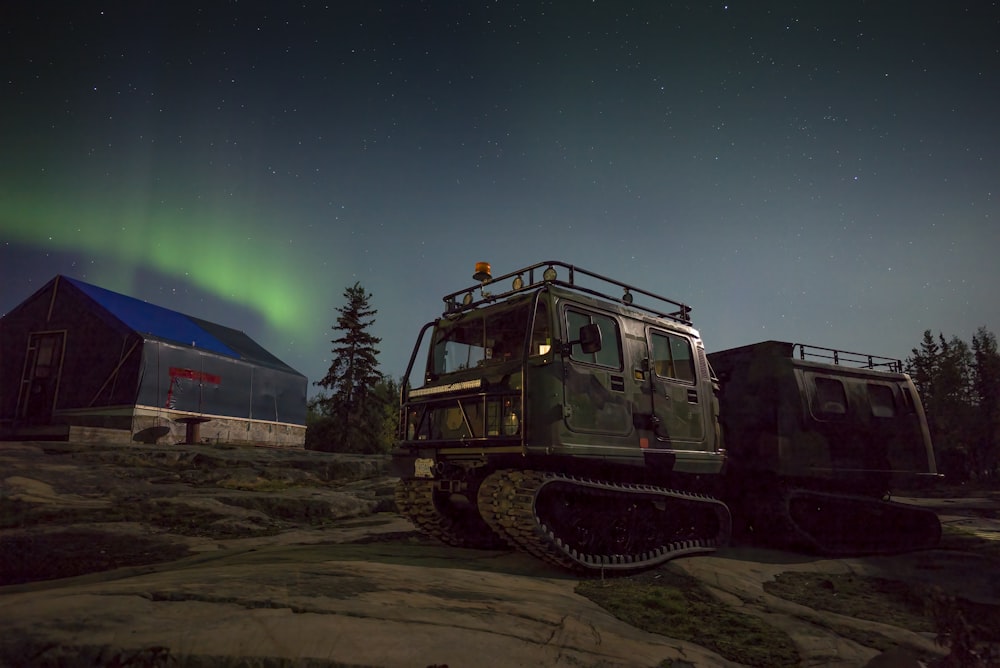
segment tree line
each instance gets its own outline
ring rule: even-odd
[[[995,335],[983,326],[972,336],[971,345],[956,336],[946,339],[942,332],[934,337],[930,330],[925,331],[921,342],[906,360],[906,371],[910,374],[921,397],[929,427],[939,470],[949,481],[962,482],[973,480],[996,482],[1000,476],[1000,467],[997,460],[1000,455],[1000,356]]]
[[[946,339],[942,332],[935,337],[929,329],[904,363],[922,399],[939,469],[951,481],[1000,480],[1000,359],[994,334],[982,326],[973,336],[970,345],[956,336]],[[309,401],[306,438],[307,449],[373,454],[389,452],[396,443],[400,382],[382,374],[377,362],[379,338],[369,333],[377,311],[371,304],[372,295],[356,282],[344,291],[345,305],[337,308],[338,316],[332,329],[339,334],[332,341],[332,361],[326,376],[315,383],[326,390]]]

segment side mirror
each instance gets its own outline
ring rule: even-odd
[[[579,331],[579,342],[582,352],[586,354],[592,354],[601,350],[602,346],[602,334],[599,326],[595,323],[591,323],[581,327]]]

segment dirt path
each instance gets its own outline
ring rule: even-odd
[[[28,665],[230,665],[497,666],[738,666],[710,649],[632,627],[577,592],[578,579],[520,554],[453,549],[423,539],[391,511],[391,481],[380,459],[241,448],[197,447],[88,447],[63,444],[0,444],[0,564],[0,625],[0,663]],[[670,567],[694,576],[727,605],[784,630],[792,639],[805,666],[862,666],[886,648],[864,640],[871,634],[932,657],[944,654],[931,634],[811,608],[768,593],[764,586],[780,573],[799,572],[900,578],[942,587],[955,594],[1000,604],[1000,576],[991,557],[963,551],[936,551],[892,557],[829,560],[735,546],[707,556],[676,560]],[[948,516],[988,535],[997,528],[995,508]],[[950,513],[961,505],[940,503]]]

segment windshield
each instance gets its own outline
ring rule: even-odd
[[[435,377],[471,368],[522,359],[530,310],[530,302],[523,302],[515,307],[475,311],[467,314],[456,320],[441,320],[435,330],[430,372]]]

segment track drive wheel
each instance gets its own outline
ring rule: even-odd
[[[483,521],[474,502],[462,495],[452,494],[437,489],[434,480],[399,480],[395,490],[395,499],[399,513],[411,521],[419,531],[451,546],[478,549],[509,549],[508,544]]]

